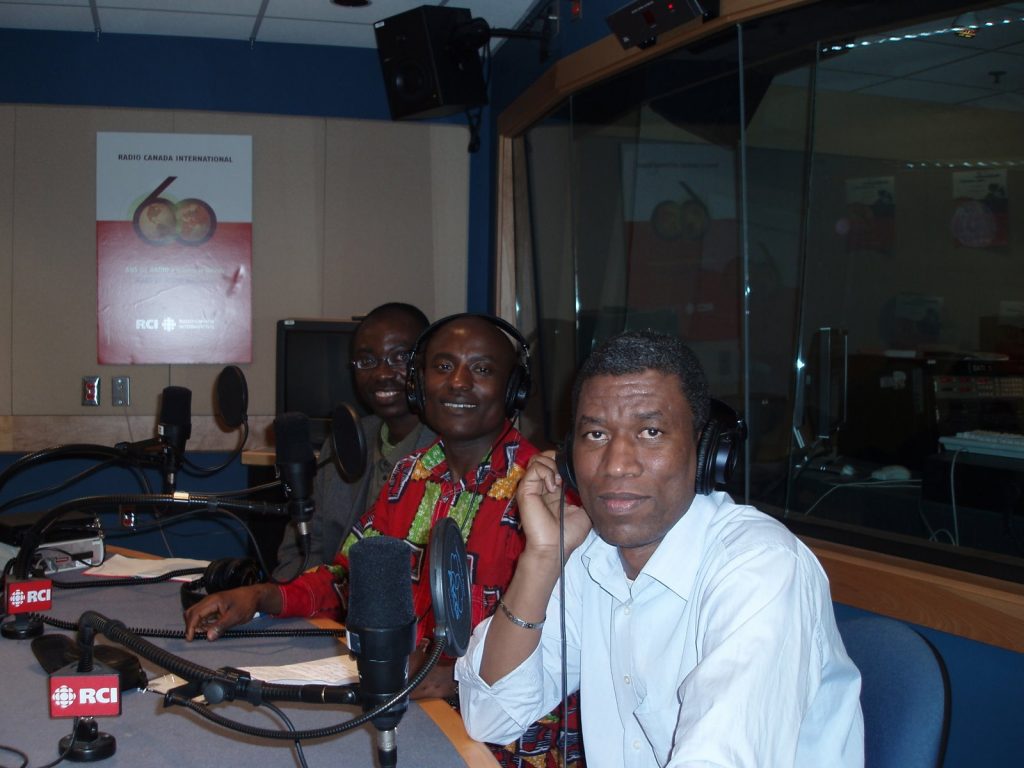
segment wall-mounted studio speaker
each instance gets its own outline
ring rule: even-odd
[[[374,25],[378,51],[392,119],[438,117],[458,113],[470,107],[481,106],[488,103],[479,50],[470,42],[460,42],[452,33],[470,24],[472,20],[470,10],[445,6],[421,6],[378,22]]]

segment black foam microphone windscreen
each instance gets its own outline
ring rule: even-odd
[[[377,536],[362,539],[351,547],[349,554],[350,601],[347,620],[348,644],[356,658],[359,675],[359,701],[365,712],[384,705],[407,686],[409,658],[415,648],[416,622],[412,601],[410,549],[405,542],[391,537]],[[378,761],[381,766],[397,765],[396,727],[408,706],[407,695],[370,720],[378,731]]]
[[[192,392],[188,388],[177,386],[169,386],[164,388],[162,395],[158,426],[158,433],[171,448],[178,454],[184,453],[185,444],[191,435],[191,402]]]
[[[275,462],[287,497],[287,511],[295,525],[301,550],[309,558],[311,537],[310,524],[314,511],[314,479],[316,471],[316,461],[311,442],[309,420],[306,415],[296,412],[287,412],[275,417],[274,424],[276,458]]]
[[[347,625],[360,627],[387,628],[405,626],[415,618],[412,602],[410,548],[404,541],[388,536],[375,536],[362,539],[352,546],[349,553],[350,571],[350,592]]]
[[[313,479],[315,474],[316,462],[311,442],[309,419],[304,414],[296,412],[286,412],[276,417],[274,423],[276,462],[289,500],[302,501],[309,499],[313,494]]]

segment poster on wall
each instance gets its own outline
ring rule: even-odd
[[[251,363],[252,213],[252,151],[251,136],[97,132],[97,208],[96,223],[98,290],[97,314],[98,334],[97,355],[99,364]]]
[[[953,211],[950,222],[950,229],[956,246],[971,248],[983,248],[1008,245],[1008,202],[1006,169],[992,169],[953,172]]]
[[[848,251],[868,250],[890,255],[895,241],[895,178],[891,176],[850,178],[846,180],[846,212],[836,224],[837,233],[845,237]]]
[[[638,325],[679,333],[690,340],[713,341],[737,338],[739,331],[736,307],[738,278],[735,170],[733,152],[713,145],[667,142],[645,142],[638,145],[627,144],[621,148],[623,212],[628,251],[625,302]]]

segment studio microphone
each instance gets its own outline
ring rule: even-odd
[[[285,491],[288,513],[296,527],[302,552],[308,556],[310,549],[310,521],[314,511],[313,495],[316,461],[311,442],[309,419],[306,415],[296,412],[287,412],[276,417],[274,421],[276,464],[279,476]]]
[[[356,657],[359,680],[359,702],[365,713],[387,702],[407,686],[409,667],[409,657],[415,648],[416,634],[416,620],[412,602],[410,550],[406,542],[387,536],[363,538],[352,546],[349,553],[349,608],[346,622],[348,647]],[[408,696],[405,696],[371,721],[378,731],[377,744],[379,764],[382,768],[397,766],[396,728],[408,707]]]
[[[174,493],[176,486],[176,476],[183,462],[186,442],[191,437],[191,391],[187,387],[169,386],[163,389],[157,432],[164,453],[163,471],[164,475],[163,490],[165,494]]]

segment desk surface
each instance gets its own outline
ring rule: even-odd
[[[132,690],[123,696],[121,717],[98,719],[99,728],[117,739],[116,755],[102,762],[105,766],[197,766],[227,764],[294,767],[298,762],[290,740],[257,739],[212,724],[182,707],[164,708],[162,695]],[[51,720],[48,715],[47,676],[31,652],[31,640],[0,639],[0,662],[4,671],[4,695],[0,704],[0,744],[27,752],[32,766],[56,759],[59,739],[71,732],[72,719]],[[442,701],[413,702],[398,727],[398,765],[444,768],[459,765],[480,766],[497,764],[484,746],[468,739],[457,714]],[[83,589],[55,589],[51,617],[75,622],[84,610],[90,609],[134,627],[182,629],[179,584],[167,583],[141,586]],[[332,637],[222,639],[216,642],[147,638],[151,642],[204,667],[278,665],[325,657],[338,651],[338,641]],[[332,737],[302,742],[308,766],[374,766],[377,732],[368,725]],[[356,707],[329,707],[277,701],[297,729],[322,728],[348,721],[360,713]],[[284,728],[268,709],[237,702],[217,705],[217,714],[264,728]],[[301,620],[256,619],[249,628],[309,627]],[[140,659],[150,680],[166,672],[152,663]],[[46,626],[46,633],[62,631]]]

